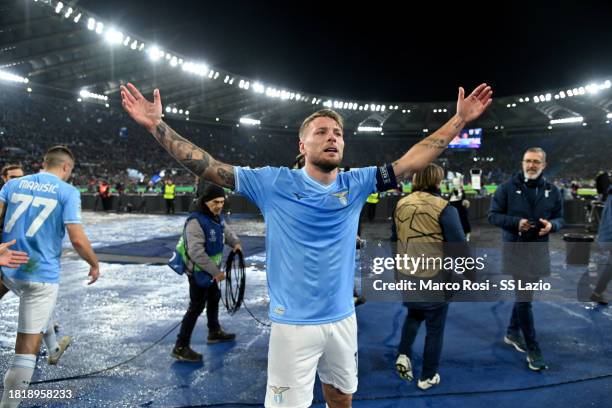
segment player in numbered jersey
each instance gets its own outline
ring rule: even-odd
[[[305,164],[302,169],[290,169],[286,167],[267,167],[256,169],[234,166],[218,161],[207,152],[183,138],[162,120],[162,108],[159,90],[155,90],[152,104],[131,84],[121,87],[123,107],[137,123],[146,128],[171,155],[196,175],[246,196],[257,205],[264,215],[266,226],[267,279],[270,298],[269,316],[272,321],[268,357],[268,373],[265,407],[306,407],[312,404],[315,376],[317,372],[323,385],[323,393],[329,408],[351,407],[353,394],[357,389],[357,326],[353,296],[355,248],[359,215],[367,196],[376,191],[385,191],[397,186],[396,176],[403,177],[424,167],[438,156],[468,122],[480,116],[491,103],[492,89],[485,84],[480,85],[466,99],[463,88],[459,89],[456,114],[436,132],[416,144],[394,163],[339,172],[345,143],[343,119],[338,113],[327,109],[316,112],[304,120],[300,128],[298,144]]]
[[[1,274],[0,291],[12,290],[20,299],[15,354],[4,376],[4,388],[0,408],[18,407],[20,398],[9,398],[10,391],[27,390],[33,373],[43,334],[47,329],[56,301],[60,277],[60,258],[66,229],[75,251],[89,264],[89,285],[99,278],[99,267],[97,258],[81,225],[81,204],[79,190],[66,182],[70,177],[75,164],[74,154],[65,146],[56,146],[49,149],[44,157],[43,168],[41,172],[8,181],[0,192],[0,224],[3,228],[3,242],[16,240],[16,249],[27,253],[30,259],[27,263],[14,268],[4,267]],[[61,344],[50,345],[49,358],[57,361],[69,344],[62,340]]]

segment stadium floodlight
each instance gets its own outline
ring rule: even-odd
[[[73,12],[74,11],[72,7],[69,7],[64,16],[66,17],[64,18],[69,18],[70,16]]]
[[[587,126],[587,124],[588,123],[584,122],[583,121],[582,126]]]
[[[255,126],[261,124],[261,121],[259,120],[249,118],[245,117],[241,117],[239,120],[240,123],[247,125]]]
[[[75,22],[73,23],[78,23],[80,20],[82,16],[82,13],[78,13],[73,20]]]
[[[612,113],[608,113],[606,117],[610,119],[612,119]]]
[[[94,18],[88,18],[87,27],[90,31],[94,30],[96,25],[96,22]]]
[[[123,42],[124,38],[124,34],[121,32],[113,28],[111,28],[106,32],[105,37],[106,41],[111,44],[120,44]]]
[[[139,51],[143,51],[145,47],[145,44],[143,43],[141,43],[138,49]]]
[[[382,132],[382,127],[368,126],[358,126],[358,132]]]
[[[550,125],[559,124],[578,123],[579,123],[583,122],[584,118],[580,116],[576,116],[578,117],[571,117],[559,119],[554,119],[549,121]]]
[[[255,82],[253,85],[253,90],[257,93],[264,93],[265,89],[264,85],[258,82]]]
[[[134,50],[137,48],[138,44],[139,43],[135,40],[131,43],[130,47],[133,51]]]
[[[28,93],[31,93],[32,92],[32,88],[30,87],[28,87],[27,90]]]
[[[563,99],[567,96],[566,95],[564,91],[561,91],[559,94],[560,98]]]
[[[104,24],[101,22],[97,22],[95,32],[100,35],[101,34],[104,32]]]
[[[297,93],[296,96],[296,100],[300,100],[302,96],[300,95],[302,94]]]
[[[545,100],[547,101],[551,101],[552,95],[549,93],[548,92],[545,96]]]
[[[126,36],[123,42],[124,47],[125,46],[128,46],[130,42],[131,39],[130,36]]]
[[[539,96],[535,95],[537,96],[534,96],[533,101],[534,99],[534,103],[539,103],[540,101]]]
[[[173,108],[172,109],[172,113],[176,114],[178,113],[178,109],[175,107]]]
[[[426,127],[424,130],[423,128],[423,133],[428,133],[429,131]]]
[[[168,105],[165,110],[168,114],[169,113],[171,112],[171,109]]]
[[[234,81],[234,78],[231,78],[229,82],[229,85],[233,85]]]
[[[230,79],[229,75],[226,75],[223,82],[227,84],[229,81],[229,77]]]
[[[185,113],[186,116],[189,116],[190,113],[189,110],[186,110]]]
[[[147,52],[150,60],[154,61],[158,61],[161,57],[163,53],[157,46],[154,45],[150,47],[149,48]]]
[[[25,83],[27,84],[29,81],[29,79],[24,77],[19,76],[5,71],[0,70],[0,80],[3,80],[12,82]]]
[[[552,130],[553,127],[550,125],[548,127],[549,130]]]
[[[181,109],[179,109],[178,113],[181,114],[183,114],[183,110]]]
[[[64,5],[61,1],[57,3],[55,10],[55,11],[58,15],[61,11]]]
[[[578,90],[579,90],[579,94],[582,95],[584,95],[586,91],[584,87],[581,86]]]
[[[606,80],[603,85],[605,89],[606,88],[607,89],[611,87],[612,85],[611,81],[610,80]]]
[[[560,97],[557,93],[556,95],[555,93],[554,98],[556,100],[560,99]]]
[[[84,89],[82,89],[79,93],[79,95],[84,99],[88,99],[86,98],[106,101],[108,100],[108,96],[103,95],[90,92]]]
[[[215,119],[216,122],[219,122],[220,120],[217,116]]]
[[[175,67],[179,64],[178,63],[177,57],[173,56],[170,61],[170,65],[173,67]]]

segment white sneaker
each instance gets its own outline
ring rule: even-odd
[[[47,359],[48,360],[48,364],[52,365],[56,365],[63,354],[70,344],[72,339],[68,336],[64,336],[59,340],[58,344],[58,348],[59,348],[57,352],[53,354],[49,352],[49,355]]]
[[[424,380],[419,380],[417,384],[418,388],[422,390],[426,390],[434,386],[439,384],[441,380],[440,376],[437,372],[432,378]]]
[[[409,381],[413,381],[413,375],[412,371],[411,362],[407,355],[400,354],[397,359],[395,364],[396,370],[399,376],[403,379]]]

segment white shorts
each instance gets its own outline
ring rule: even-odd
[[[268,374],[265,403],[266,407],[300,408],[312,405],[315,373],[318,373],[321,382],[332,386],[345,394],[352,394],[356,392],[358,383],[357,350],[357,325],[355,314],[338,322],[316,325],[297,325],[272,323],[268,356]]]
[[[33,282],[8,278],[8,277],[2,274],[2,283],[20,298],[19,305],[18,333],[33,334],[37,334],[46,332],[49,320],[54,309],[58,293],[59,284],[51,283]]]

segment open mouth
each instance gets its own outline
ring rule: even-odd
[[[323,151],[328,153],[330,152],[337,153],[338,153],[338,150],[339,149],[331,147],[333,148],[328,148]]]

